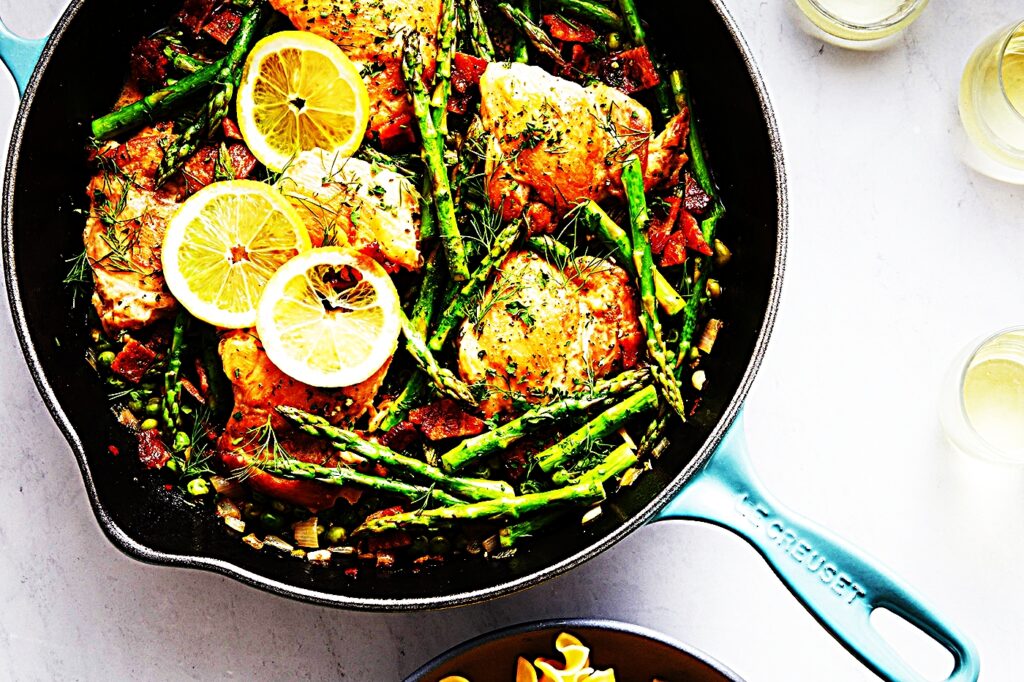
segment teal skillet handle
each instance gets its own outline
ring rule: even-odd
[[[682,492],[663,510],[656,520],[683,519],[707,521],[735,532],[754,546],[798,599],[833,636],[879,676],[892,682],[928,682],[904,661],[873,626],[868,617],[875,608],[884,607],[912,623],[945,647],[953,656],[955,663],[948,682],[975,682],[979,675],[979,657],[970,641],[940,617],[922,600],[876,561],[809,520],[785,508],[765,490],[750,466],[740,417],[705,466],[686,485]]]
[[[30,78],[40,57],[47,38],[31,39],[26,39],[12,33],[0,19],[0,57],[12,75],[18,87],[19,95],[23,95],[27,87]]]

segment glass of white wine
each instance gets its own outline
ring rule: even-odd
[[[792,0],[803,13],[800,23],[806,31],[829,42],[843,47],[857,49],[878,49],[888,46],[897,34],[911,24],[925,8],[929,0]]]
[[[1007,463],[1024,464],[1024,327],[1001,331],[972,344],[961,352],[946,377],[941,412],[942,422],[948,436],[955,446],[964,451],[987,459]]]
[[[959,101],[960,116],[971,145],[964,149],[965,161],[980,172],[1002,180],[1024,184],[1024,20],[997,32],[984,41],[969,58],[962,77]]]

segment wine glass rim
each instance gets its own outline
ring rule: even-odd
[[[865,23],[855,23],[836,15],[821,5],[820,0],[806,0],[819,12],[832,22],[850,31],[868,31],[872,32],[883,31],[898,25],[920,10],[927,4],[929,0],[910,0],[902,10],[877,22]]]
[[[1010,41],[1019,35],[1024,38],[1024,19],[1010,26],[1000,46],[997,68],[998,70],[998,80],[1001,94],[1010,108],[1023,124],[1024,122],[1024,113],[1010,98],[1005,85],[1003,74],[1003,64],[1009,47]]]
[[[961,370],[957,387],[957,407],[960,412],[960,417],[969,430],[977,448],[985,450],[988,458],[1006,463],[1020,464],[1019,460],[1011,456],[1007,452],[983,438],[975,428],[968,414],[964,397],[967,375],[979,353],[995,340],[1006,335],[1018,333],[1024,333],[1024,326],[1010,326],[994,332],[975,344]]]

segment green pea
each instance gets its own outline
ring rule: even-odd
[[[140,425],[140,429],[144,431],[152,430],[157,428],[158,424],[156,419],[148,418],[143,421]]]
[[[446,554],[450,551],[451,547],[449,540],[443,536],[436,536],[430,539],[429,544],[430,552],[433,554]]]
[[[283,518],[272,512],[266,512],[261,515],[260,520],[267,528],[275,530],[281,528],[284,524]]]
[[[271,506],[275,511],[282,512],[286,511],[287,507],[284,503],[278,500],[271,500]]]
[[[426,554],[429,548],[429,542],[426,536],[419,535],[414,537],[410,546],[410,552],[415,556],[420,556]]]
[[[170,471],[175,473],[179,471],[179,465],[177,460],[171,458],[165,463],[165,467]]]
[[[199,496],[208,494],[210,489],[209,486],[205,480],[201,478],[197,478],[188,482],[186,488],[189,493],[194,496]]]
[[[144,408],[145,414],[154,416],[160,413],[160,404],[147,403]]]
[[[327,532],[326,538],[329,544],[336,545],[345,541],[347,537],[347,534],[344,528],[339,526],[331,526]]]
[[[191,445],[191,441],[189,435],[181,430],[175,433],[173,444],[173,449],[177,451],[183,451]]]
[[[115,359],[116,357],[115,353],[111,351],[104,351],[98,356],[98,360],[100,364],[106,367],[110,367]]]
[[[128,410],[137,415],[143,411],[143,405],[141,401],[137,400],[132,400],[127,404]]]

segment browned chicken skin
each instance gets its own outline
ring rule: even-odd
[[[176,302],[167,288],[162,273],[160,250],[167,222],[176,210],[182,195],[182,182],[171,182],[158,189],[154,188],[153,176],[162,156],[161,144],[170,136],[169,127],[146,128],[120,146],[112,142],[98,153],[100,170],[90,183],[87,191],[91,204],[84,235],[87,256],[93,271],[95,286],[92,300],[105,331],[112,336],[123,330],[137,329],[174,314]]]
[[[480,406],[487,416],[517,411],[517,402],[543,403],[561,395],[583,390],[594,380],[635,365],[643,339],[638,317],[634,291],[626,271],[599,258],[579,257],[561,269],[532,252],[520,251],[511,253],[500,266],[498,276],[488,289],[481,307],[482,315],[472,316],[463,326],[459,344],[459,366],[462,377],[469,383],[483,382],[492,389]]]
[[[436,51],[435,46],[441,11],[441,0],[418,0],[414,3],[403,0],[271,0],[271,5],[290,19],[296,29],[315,33],[336,43],[360,69],[367,87],[371,104],[370,130],[378,130],[403,114],[411,115],[412,111],[401,70],[403,39],[407,31],[419,31],[426,39],[422,56],[427,78],[431,77],[435,65]]]
[[[491,63],[480,80],[482,122],[490,136],[486,159],[487,190],[492,206],[501,210],[504,220],[512,220],[529,207],[534,232],[546,230],[549,219],[556,219],[582,200],[591,199],[599,202],[610,197],[622,198],[621,168],[630,155],[636,155],[646,165],[652,132],[650,112],[630,97],[608,86],[596,84],[585,87],[550,74],[538,67],[515,63]]]
[[[292,406],[323,417],[335,425],[350,426],[368,409],[385,377],[390,361],[367,380],[357,385],[334,389],[315,388],[295,380],[281,372],[268,358],[254,330],[231,330],[221,337],[220,349],[224,370],[233,387],[234,406],[219,444],[222,458],[230,468],[245,466],[247,456],[262,456],[255,434],[270,421],[283,449],[291,456],[303,461],[332,466],[346,458],[323,441],[294,430],[274,409],[278,406]],[[357,496],[356,491],[307,481],[286,481],[264,473],[254,472],[249,480],[252,486],[262,492],[313,509],[330,507],[340,495],[350,500]]]

